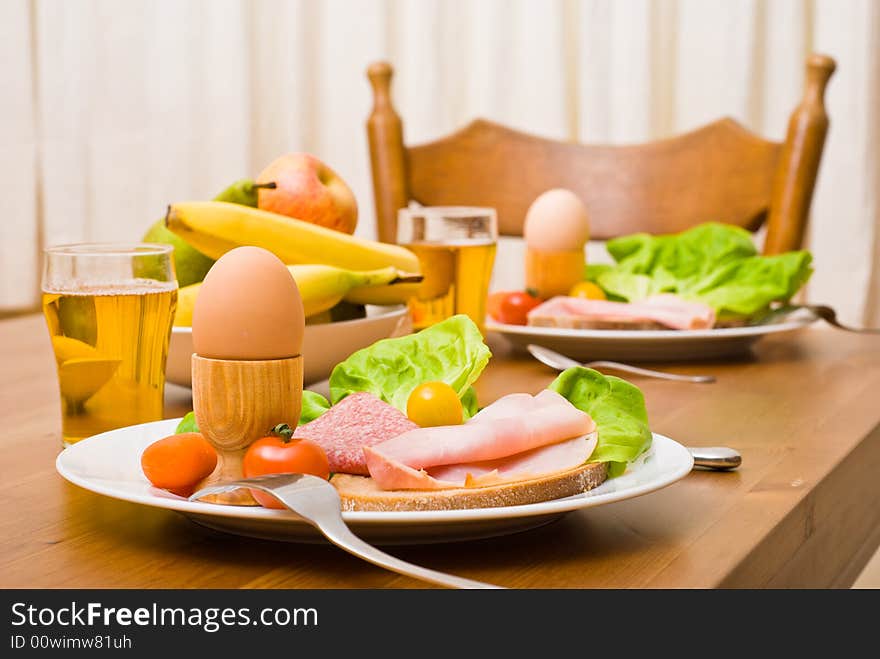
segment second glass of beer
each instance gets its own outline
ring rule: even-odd
[[[469,207],[409,207],[398,212],[398,243],[407,247],[418,255],[424,279],[409,304],[415,329],[422,329],[456,314],[467,314],[482,330],[486,311],[486,301],[495,257],[498,233],[496,212],[493,208]]]

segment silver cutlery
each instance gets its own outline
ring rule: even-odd
[[[546,365],[559,371],[575,366],[581,366],[589,368],[613,370],[661,379],[694,383],[710,383],[715,382],[715,377],[710,375],[699,375],[695,376],[676,374],[638,367],[613,361],[600,360],[581,363],[545,347],[533,344],[529,344],[526,349],[537,359]]]
[[[772,310],[751,324],[757,325],[766,324],[776,324],[787,321],[792,315],[805,311],[839,329],[849,332],[871,334],[880,334],[880,328],[857,328],[843,324],[837,318],[837,313],[832,307],[825,305],[787,305]]]
[[[725,471],[736,469],[741,465],[742,461],[741,455],[734,449],[726,447],[687,447],[694,460],[694,466],[708,469]]]
[[[880,328],[857,328],[845,325],[838,321],[836,313],[834,309],[825,305],[805,305],[801,308],[805,308],[829,324],[839,329],[851,332],[874,334],[880,334]]]
[[[340,500],[337,489],[326,480],[314,476],[301,474],[278,474],[235,480],[201,489],[189,497],[190,502],[208,495],[231,491],[242,487],[261,490],[275,496],[291,510],[317,529],[334,545],[373,564],[416,579],[443,586],[466,589],[497,589],[501,587],[447,574],[412,564],[385,553],[359,538],[351,531],[342,518]]]

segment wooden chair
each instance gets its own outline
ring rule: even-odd
[[[784,143],[765,140],[727,117],[693,131],[668,139],[632,146],[587,145],[540,138],[480,118],[447,137],[416,146],[405,146],[402,123],[391,102],[392,66],[384,61],[372,64],[367,71],[375,103],[367,123],[379,240],[395,242],[397,211],[413,200],[426,205],[477,205],[497,208],[501,235],[521,235],[526,209],[539,194],[555,186],[571,189],[585,202],[591,221],[591,237],[602,240],[637,231],[656,233],[676,232],[706,221],[719,220],[755,231],[767,220],[766,253],[776,253],[801,247],[828,123],[823,96],[836,62],[828,56],[814,54],[807,57],[805,93],[802,102],[792,113]]]

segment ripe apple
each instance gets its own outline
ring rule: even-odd
[[[319,159],[308,153],[290,153],[277,158],[266,167],[257,178],[258,183],[276,183],[275,189],[259,189],[258,205],[260,209],[284,215],[350,234],[354,232],[357,222],[357,202],[351,189],[337,173]]]

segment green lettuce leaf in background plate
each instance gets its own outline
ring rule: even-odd
[[[757,254],[751,235],[748,231],[736,226],[712,222],[702,224],[677,234],[653,235],[643,233],[633,234],[609,240],[606,245],[607,250],[617,263],[617,269],[637,274],[660,275],[660,279],[679,280],[702,275],[718,266]]]
[[[333,405],[353,392],[369,392],[406,413],[406,403],[413,389],[424,382],[441,381],[451,386],[462,400],[466,418],[470,418],[477,410],[476,395],[471,386],[480,375],[491,357],[491,353],[476,325],[465,315],[457,315],[416,333],[401,337],[381,340],[353,354],[334,368],[329,379],[331,398]]]
[[[758,255],[749,232],[739,227],[714,222],[702,224],[681,233],[656,236],[642,233],[625,236],[607,241],[606,248],[617,264],[586,267],[586,278],[598,284],[612,299],[633,301],[664,292],[675,293],[688,300],[704,303],[712,307],[721,318],[733,316],[751,316],[768,308],[772,302],[787,302],[808,279],[812,271],[810,254],[804,250],[769,256]]]
[[[813,270],[810,265],[812,258],[807,251],[795,251],[771,256],[755,256],[728,264],[701,278],[691,282],[681,293],[684,298],[702,302],[715,309],[719,316],[750,316],[768,308],[771,303],[777,301],[786,302],[805,284]]]
[[[637,387],[622,379],[612,376],[606,376],[594,370],[581,367],[572,367],[564,371],[552,382],[548,388],[562,395],[577,408],[589,414],[596,423],[598,431],[598,443],[590,459],[594,462],[609,462],[609,477],[617,476],[624,472],[628,463],[633,461],[651,447],[652,437],[648,424],[647,412],[642,392]]]

